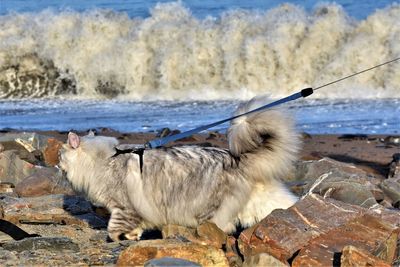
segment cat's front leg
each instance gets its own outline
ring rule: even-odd
[[[135,240],[139,240],[144,230],[140,227],[142,219],[137,213],[136,211],[132,210],[118,208],[114,208],[111,212],[111,217],[108,224],[107,230],[110,238],[114,241],[119,241],[124,239]]]

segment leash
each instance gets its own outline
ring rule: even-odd
[[[169,143],[192,135],[203,131],[221,124],[235,119],[246,115],[265,110],[278,105],[302,98],[308,97],[310,95],[315,91],[328,86],[350,78],[363,73],[380,67],[394,62],[400,60],[400,57],[393,59],[374,66],[360,71],[314,88],[306,88],[296,93],[260,107],[251,111],[228,118],[209,124],[198,127],[188,131],[165,137],[152,140],[148,142],[142,146],[138,147],[139,150],[157,148],[165,145]]]

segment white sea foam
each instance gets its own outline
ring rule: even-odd
[[[148,18],[129,18],[127,14],[104,10],[94,10],[81,13],[73,11],[54,12],[49,10],[38,13],[12,13],[0,17],[0,98],[37,97],[70,94],[86,97],[117,97],[143,100],[152,99],[214,99],[247,98],[260,93],[268,93],[278,97],[308,86],[317,86],[380,63],[400,55],[400,5],[394,4],[374,13],[364,20],[357,21],[347,16],[342,7],[334,4],[317,5],[310,14],[298,6],[287,4],[265,11],[231,10],[218,17],[196,18],[180,3],[156,4]],[[359,97],[368,98],[391,97],[400,98],[400,61],[358,76],[318,92],[318,97]]]

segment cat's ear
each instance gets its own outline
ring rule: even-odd
[[[72,132],[69,132],[68,137],[68,143],[71,147],[75,149],[79,147],[80,143],[80,139],[78,135]]]
[[[95,132],[91,130],[88,132],[88,136],[90,137],[94,137],[95,136]]]

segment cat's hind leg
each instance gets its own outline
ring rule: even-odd
[[[116,208],[111,211],[111,217],[108,224],[107,230],[110,238],[114,241],[119,241],[124,239],[135,240],[139,240],[144,230],[139,226],[141,226],[142,218],[138,215],[136,211],[124,209]]]

